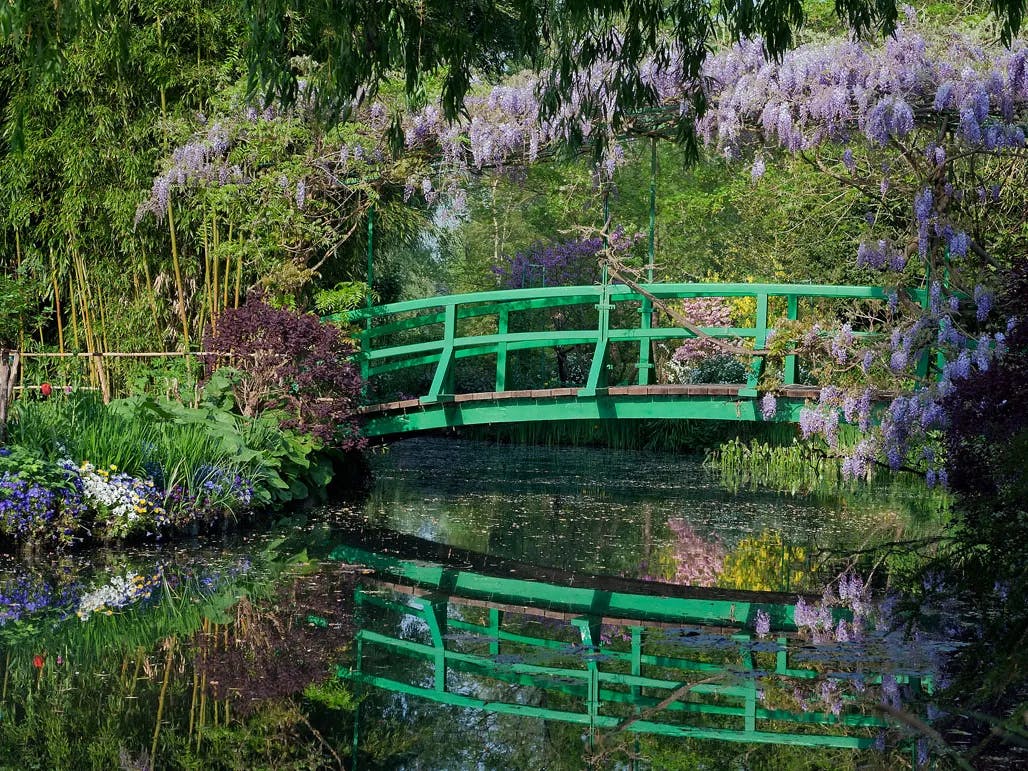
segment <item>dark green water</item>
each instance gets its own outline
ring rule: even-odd
[[[454,546],[563,570],[754,590],[796,590],[816,584],[809,572],[838,555],[936,531],[939,522],[917,505],[924,488],[901,490],[886,487],[836,490],[805,497],[765,491],[730,492],[721,486],[717,475],[694,457],[588,449],[494,446],[478,442],[419,440],[397,444],[373,461],[377,483],[362,513],[372,524]]]
[[[79,768],[131,767],[156,745],[156,768],[338,767],[352,747],[354,709],[347,689],[299,693],[333,663],[348,664],[354,628],[346,621],[353,583],[329,566],[305,568],[299,578],[281,563],[304,550],[316,561],[361,528],[360,522],[459,548],[568,573],[618,576],[704,587],[793,592],[817,588],[850,551],[936,533],[943,525],[925,514],[918,489],[868,489],[793,496],[766,491],[729,492],[694,458],[597,450],[498,446],[478,442],[425,439],[405,441],[374,457],[375,485],[365,502],[328,505],[282,522],[280,527],[216,539],[87,554],[7,556],[0,560],[0,649],[7,667],[0,707],[0,767]],[[651,768],[718,768],[735,766],[745,749],[770,769],[801,764],[807,750],[647,738],[608,755],[584,739],[582,726],[445,706],[377,689],[364,689],[357,733],[363,766],[416,769],[497,768],[581,768],[590,751],[597,767],[621,767],[637,751]],[[447,674],[447,689],[478,698],[546,701],[547,695],[464,672]],[[233,604],[243,595],[269,608],[267,629],[200,656],[203,623],[227,631],[233,623],[260,630],[260,613],[242,618]],[[219,678],[247,692],[257,711],[234,707],[230,718],[200,700],[206,680]],[[416,641],[428,632],[415,617],[368,611],[359,622]],[[413,683],[432,679],[430,670],[397,658],[378,662],[378,670]],[[850,767],[857,756],[849,751],[823,750],[824,768]],[[31,741],[34,731],[52,737],[42,744]],[[291,633],[275,644],[276,627]],[[154,745],[158,710],[162,729]]]

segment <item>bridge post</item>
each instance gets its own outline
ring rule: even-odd
[[[754,344],[755,349],[762,349],[766,346],[768,314],[768,297],[766,293],[757,294],[756,329]],[[764,368],[764,356],[760,355],[754,357],[750,367],[746,387],[739,390],[739,396],[757,397],[757,387]]]
[[[756,679],[753,672],[754,667],[752,652],[750,645],[751,637],[747,634],[738,634],[731,637],[739,643],[739,649],[743,671],[746,677],[744,703],[744,734],[752,734],[756,732],[756,712],[757,694]]]
[[[796,383],[797,371],[797,356],[794,354],[784,356],[784,364],[783,383],[786,385],[793,385]],[[795,295],[789,295],[787,299],[787,317],[789,321],[794,321],[798,320],[798,302],[799,298]]]
[[[648,385],[654,382],[654,365],[651,361],[651,340],[648,336],[640,340],[638,371],[637,385]],[[647,330],[652,328],[653,305],[649,298],[643,297],[640,309],[641,318],[640,329]]]
[[[580,634],[583,646],[590,648],[590,653],[586,658],[586,665],[589,675],[587,697],[587,710],[590,721],[590,742],[592,738],[592,734],[595,729],[595,722],[599,714],[600,700],[597,656],[600,652],[601,638],[601,619],[597,617],[579,617],[571,620],[572,625],[576,627]]]
[[[507,342],[501,342],[497,344],[497,353],[495,387],[495,392],[503,392],[506,390],[507,368]],[[509,331],[509,311],[506,307],[498,312],[497,335],[506,335]]]
[[[421,599],[421,616],[428,627],[433,646],[433,673],[434,687],[437,692],[446,692],[445,676],[447,667],[446,662],[445,635],[447,631],[447,615],[448,597],[444,595],[427,595]]]
[[[489,627],[491,638],[489,645],[489,651],[491,656],[498,656],[500,653],[500,631],[503,619],[503,612],[497,608],[489,608]]]
[[[642,667],[641,663],[642,653],[642,637],[643,627],[638,625],[633,625],[630,627],[631,633],[631,674],[636,677],[641,677],[642,673]],[[641,693],[641,688],[637,685],[631,685],[631,692],[634,697],[638,697]]]

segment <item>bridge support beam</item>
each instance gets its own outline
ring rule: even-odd
[[[796,384],[797,372],[797,356],[794,354],[784,356],[784,361],[783,384],[788,386]],[[798,320],[798,306],[799,298],[794,295],[787,296],[787,317],[789,321],[794,321]]]
[[[610,286],[607,282],[607,269],[605,264],[603,270],[603,281],[600,300],[596,307],[598,314],[597,342],[595,346],[589,373],[585,387],[579,390],[578,395],[592,397],[605,394],[607,387],[607,370],[609,350],[609,322],[610,312],[614,307],[610,300]]]
[[[604,337],[596,343],[586,386],[578,391],[578,395],[582,397],[594,397],[598,395],[604,395],[607,391],[607,369],[609,350],[609,341]]]
[[[456,306],[451,304],[446,307],[444,321],[444,332],[443,347],[437,367],[428,394],[420,398],[421,403],[428,404],[452,401],[454,390],[454,356],[456,332]]]

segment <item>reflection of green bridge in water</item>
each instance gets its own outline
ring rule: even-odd
[[[363,407],[366,435],[374,437],[467,425],[532,421],[626,419],[706,419],[752,421],[761,420],[757,389],[765,367],[765,355],[751,355],[746,383],[719,385],[655,385],[652,343],[709,336],[738,350],[740,340],[763,352],[776,325],[808,317],[817,304],[888,300],[888,291],[880,287],[776,284],[649,284],[644,286],[607,283],[600,285],[508,290],[436,297],[372,307],[349,315],[350,320],[366,322],[361,337],[361,367],[366,380],[393,373],[431,374],[431,384],[424,395]],[[584,382],[576,386],[546,389],[511,389],[510,360],[521,352],[544,349],[563,351],[584,346],[590,363]],[[658,325],[675,301],[698,297],[751,298],[754,306],[752,326],[688,328]],[[817,398],[818,387],[800,384],[796,354],[784,355],[775,420],[795,423],[807,398]],[[481,356],[495,359],[495,376],[490,375],[492,390],[460,393],[460,362]],[[578,329],[550,329],[552,316],[542,323],[538,312],[565,313],[576,309]],[[615,357],[626,366],[629,382],[611,383],[610,364]],[[911,299],[923,303],[923,290],[910,292]]]
[[[662,585],[615,578],[589,580],[597,586],[555,584],[526,579],[513,569],[515,577],[490,575],[440,563],[409,560],[352,546],[338,546],[331,557],[375,568],[376,582],[357,590],[358,619],[375,609],[390,619],[377,631],[363,621],[356,637],[356,668],[339,670],[340,676],[362,684],[455,707],[583,725],[591,730],[726,741],[860,749],[871,747],[886,721],[872,708],[848,699],[839,712],[778,708],[762,701],[759,682],[769,677],[812,685],[824,672],[793,660],[807,645],[797,636],[792,608],[785,595]],[[509,698],[482,698],[451,686],[455,672],[479,677],[485,682],[510,686]],[[416,682],[396,679],[375,668],[383,655],[391,666],[404,659],[429,666],[431,674]],[[427,632],[427,643],[397,632],[402,617],[418,618]],[[527,687],[563,703],[555,707],[528,704],[516,686]],[[759,609],[770,616],[771,639],[764,641],[751,637]],[[918,677],[897,675],[896,679],[918,689],[923,685]],[[603,629],[620,629],[621,639],[613,642]],[[881,682],[881,676],[868,676],[867,683]]]

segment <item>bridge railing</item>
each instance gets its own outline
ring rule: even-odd
[[[637,384],[648,385],[652,377],[651,343],[658,341],[696,339],[695,333],[678,326],[660,326],[666,315],[654,308],[652,299],[623,284],[518,289],[440,296],[377,306],[348,314],[350,323],[364,321],[365,329],[360,333],[362,371],[365,379],[416,367],[435,366],[430,388],[419,400],[425,405],[452,399],[457,360],[496,355],[494,391],[508,391],[510,356],[513,352],[569,346],[593,346],[588,376],[579,391],[579,396],[595,396],[607,387],[607,372],[612,345],[627,343],[638,346]],[[754,299],[752,326],[701,327],[703,333],[717,339],[752,341],[754,349],[763,349],[774,326],[768,314],[773,303],[789,322],[799,319],[803,300],[888,300],[889,289],[869,286],[731,283],[665,283],[643,285],[644,291],[663,302],[705,297]],[[595,311],[581,329],[512,331],[514,315],[539,310],[584,307]],[[742,396],[754,396],[765,363],[762,355],[753,355]],[[612,311],[627,304],[638,304],[638,322],[619,325]],[[784,356],[783,384],[797,385],[797,355]],[[922,292],[914,291],[910,298],[920,302]],[[391,343],[389,337],[406,338]]]

